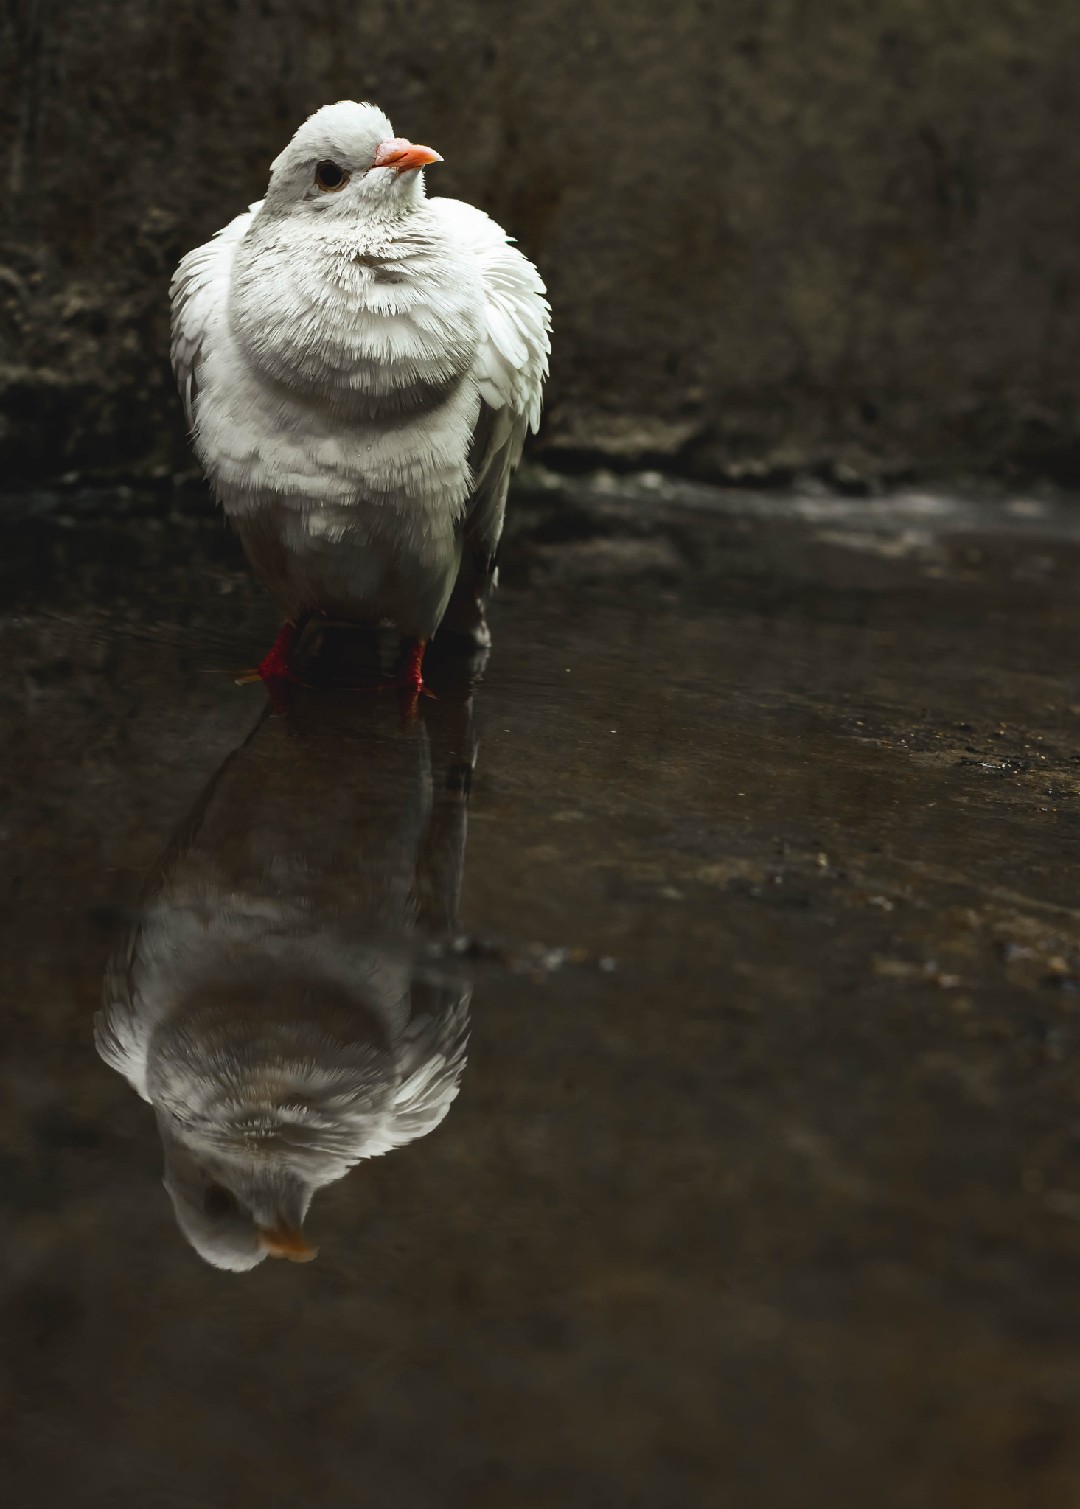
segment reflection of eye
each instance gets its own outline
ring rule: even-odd
[[[219,1185],[209,1185],[205,1191],[203,1203],[206,1214],[215,1218],[224,1216],[233,1212],[237,1209],[237,1203],[233,1195],[226,1189]]]
[[[328,192],[334,192],[342,190],[349,180],[349,175],[345,172],[335,163],[327,159],[318,163],[315,170],[315,183],[322,190]]]

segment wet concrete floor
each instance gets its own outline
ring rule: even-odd
[[[233,542],[200,494],[77,493],[13,499],[1,514],[4,975],[0,1112],[0,1390],[6,1498],[34,1506],[492,1506],[906,1506],[1055,1509],[1080,1503],[1080,1080],[1080,514],[1034,499],[789,499],[673,488],[651,480],[533,487],[518,499],[483,677],[447,658],[418,720],[403,719],[393,695],[301,689],[277,712],[229,675],[263,653],[276,627]],[[260,1229],[294,1234],[302,1227],[316,1262],[265,1261]],[[349,681],[355,645],[330,638],[311,675]]]

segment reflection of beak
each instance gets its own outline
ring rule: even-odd
[[[270,1228],[259,1228],[259,1244],[272,1256],[285,1258],[293,1262],[308,1262],[315,1258],[318,1250],[310,1245],[299,1230],[283,1225]]]
[[[443,161],[442,156],[427,146],[413,144],[404,138],[391,138],[381,143],[376,150],[373,167],[393,167],[399,173],[422,168],[430,164]]]

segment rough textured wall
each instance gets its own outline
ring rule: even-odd
[[[1080,102],[1080,7],[1072,0],[404,0],[7,0],[0,32],[0,168],[7,179],[0,237],[0,453],[5,473],[187,465],[166,359],[168,275],[178,256],[262,193],[269,161],[307,112],[335,97],[375,98],[403,133],[438,146],[447,162],[428,176],[431,190],[476,200],[513,231],[545,272],[556,313],[556,352],[542,449],[671,462],[719,472],[734,465],[983,466],[1018,460],[1064,471],[1080,456]]]

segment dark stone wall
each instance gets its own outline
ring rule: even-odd
[[[8,0],[0,27],[0,128],[4,205],[0,235],[0,462],[5,476],[100,470],[168,470],[189,464],[167,364],[167,279],[176,259],[262,192],[269,162],[307,112],[339,96],[376,99],[403,133],[438,146],[447,162],[429,176],[431,190],[475,200],[513,231],[549,280],[557,337],[542,455],[670,464],[716,474],[758,469],[1038,468],[1067,475],[1080,455],[1080,7],[1072,0],[420,0]]]

